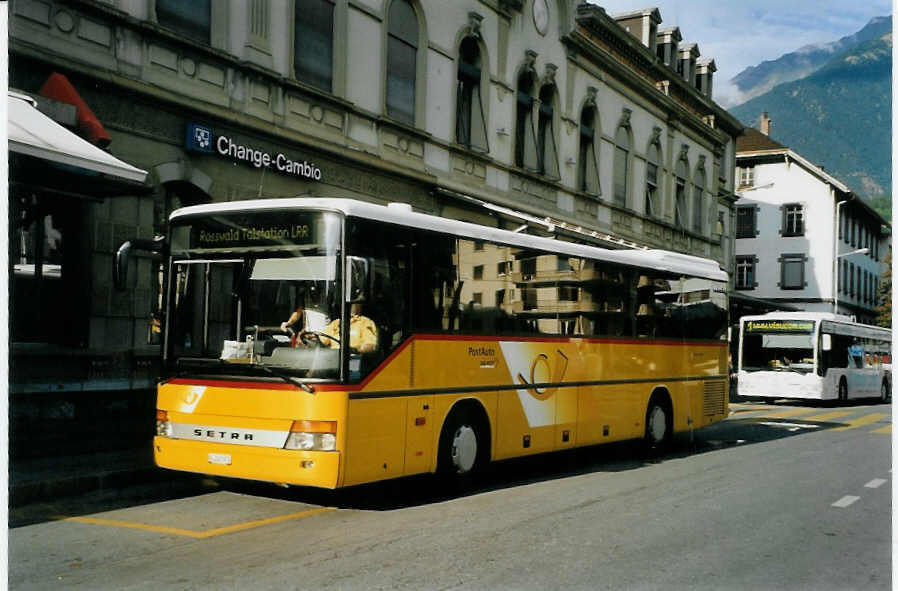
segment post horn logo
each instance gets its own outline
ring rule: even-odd
[[[520,384],[529,386],[526,391],[538,400],[547,400],[557,391],[558,385],[563,379],[568,366],[568,358],[561,350],[557,348],[554,372],[550,369],[549,356],[543,353],[538,354],[533,360],[530,367],[530,377],[529,381],[519,372],[517,378]]]

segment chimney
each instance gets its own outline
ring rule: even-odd
[[[772,120],[768,116],[768,112],[763,112],[761,117],[760,130],[762,134],[769,137],[770,133],[770,128]]]

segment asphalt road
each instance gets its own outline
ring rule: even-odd
[[[127,502],[125,492],[114,509],[106,500],[53,507],[65,513],[47,521],[9,530],[9,589],[16,589],[452,589],[806,589],[810,590],[891,589],[891,405],[861,405],[838,407],[735,404],[728,421],[680,439],[667,454],[648,459],[633,444],[619,444],[498,464],[485,480],[470,491],[446,493],[430,479],[414,479],[332,493],[231,482],[215,486],[200,481],[190,495],[152,502]]]

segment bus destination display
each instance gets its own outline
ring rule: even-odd
[[[790,320],[757,320],[755,321],[747,321],[745,324],[745,332],[750,333],[762,332],[765,333],[811,333],[814,329],[814,321]]]
[[[291,245],[307,245],[316,244],[317,233],[316,217],[308,216],[301,217],[267,214],[263,215],[232,217],[219,216],[192,221],[185,229],[189,228],[189,245],[174,245],[176,249],[180,246],[186,246],[190,249],[221,249]]]

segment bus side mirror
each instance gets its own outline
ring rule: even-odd
[[[127,289],[127,274],[131,249],[133,248],[158,253],[162,252],[164,241],[164,237],[157,237],[153,239],[133,239],[122,243],[116,252],[113,261],[113,279],[115,288],[121,291]]]
[[[830,334],[822,334],[821,337],[821,347],[823,351],[832,351],[832,338]]]
[[[366,301],[368,295],[369,265],[366,259],[359,257],[349,256],[347,259],[346,275],[347,289],[347,302],[352,303]]]

